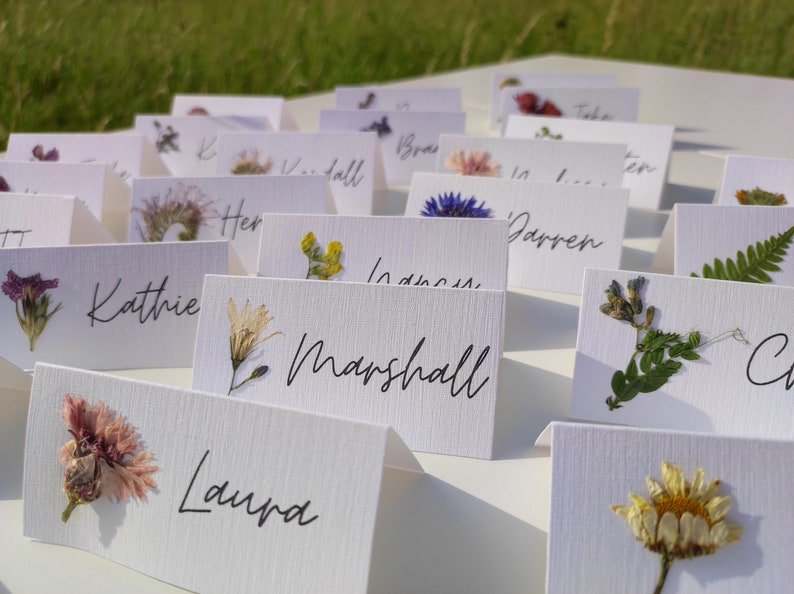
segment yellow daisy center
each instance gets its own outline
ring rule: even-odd
[[[709,526],[712,527],[713,523],[707,510],[703,504],[694,499],[684,496],[674,496],[663,499],[654,506],[658,514],[658,518],[662,518],[665,513],[671,512],[680,520],[684,513],[689,512],[690,514],[699,516],[706,520]]]

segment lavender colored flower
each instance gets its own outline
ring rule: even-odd
[[[63,307],[61,302],[50,311],[50,298],[47,291],[58,287],[59,279],[43,280],[40,273],[27,277],[21,277],[9,269],[7,273],[7,279],[0,287],[3,293],[9,297],[15,304],[15,309],[19,325],[28,337],[29,341],[30,351],[34,350],[36,342],[53,315]],[[20,313],[20,302],[22,310]]]
[[[0,176],[0,192],[7,192],[11,191],[11,189],[8,183],[4,177]]]
[[[478,206],[475,196],[465,199],[461,199],[461,193],[455,194],[451,193],[445,193],[440,195],[437,200],[433,197],[425,202],[424,209],[420,212],[421,216],[432,217],[482,218],[491,218],[493,215],[490,208],[486,208],[482,200]]]
[[[32,150],[32,154],[35,159],[42,162],[49,161],[53,162],[59,160],[59,152],[55,147],[45,153],[42,145],[36,145]]]

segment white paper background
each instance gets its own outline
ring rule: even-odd
[[[315,415],[59,367],[37,367],[28,426],[24,495],[25,536],[84,549],[188,589],[205,592],[365,592],[388,428]],[[160,470],[153,476],[159,487],[148,493],[147,502],[114,504],[105,499],[77,508],[66,525],[59,519],[66,503],[57,451],[70,437],[58,413],[65,393],[84,396],[91,404],[102,400],[134,426]],[[203,495],[210,486],[227,480],[230,485],[224,496],[229,498],[238,488],[243,496],[254,491],[254,510],[270,497],[284,508],[312,500],[304,519],[319,515],[318,520],[299,528],[297,520],[286,524],[274,512],[262,527],[257,526],[259,515],[249,516],[244,509],[203,503]],[[186,504],[214,510],[210,513],[177,513],[199,463],[207,449],[211,452],[201,469]]]
[[[159,244],[130,244],[4,249],[0,251],[0,276],[5,282],[8,269],[25,278],[39,272],[44,280],[59,278],[59,287],[46,291],[50,298],[50,312],[62,301],[64,307],[52,316],[40,336],[33,352],[29,350],[28,338],[18,324],[13,300],[0,293],[0,326],[3,330],[3,339],[0,343],[0,355],[21,368],[30,369],[37,360],[95,369],[120,369],[162,367],[190,367],[198,315],[176,315],[163,309],[156,321],[152,314],[146,323],[139,323],[139,316],[147,313],[154,304],[154,294],[147,295],[142,314],[130,311],[106,323],[95,322],[92,328],[89,314],[95,302],[98,306],[95,317],[109,319],[128,301],[137,297],[136,307],[142,303],[142,296],[135,293],[145,290],[150,281],[152,289],[158,289],[167,275],[165,290],[158,301],[162,305],[166,299],[172,307],[179,299],[181,312],[193,297],[200,302],[204,273],[225,273],[228,267],[226,242],[182,242]],[[111,294],[119,279],[122,284],[103,306],[103,301]],[[96,283],[100,285],[94,302]]]
[[[626,283],[639,273],[613,270],[586,270],[580,315],[571,405],[571,417],[624,424],[744,436],[794,439],[794,398],[781,382],[766,386],[752,385],[746,377],[746,369],[755,347],[768,337],[779,332],[792,334],[791,312],[794,305],[794,288],[647,274],[642,296],[644,306],[655,305],[654,328],[684,334],[694,329],[700,331],[702,342],[737,326],[752,344],[744,346],[729,335],[697,351],[703,359],[696,361],[684,361],[683,367],[658,391],[639,395],[616,410],[609,411],[604,399],[611,395],[611,377],[616,370],[625,370],[636,343],[636,331],[626,322],[621,322],[600,312],[598,307],[605,302],[604,291],[614,278],[621,285],[624,298]],[[774,342],[754,363],[753,377],[766,379],[787,373],[794,358],[794,345],[775,358],[771,355],[782,345]]]
[[[172,101],[172,114],[178,116],[188,116],[190,110],[196,107],[204,108],[210,115],[219,116],[244,116],[256,118],[266,117],[268,123],[277,131],[281,129],[283,116],[285,109],[285,101],[283,97],[275,96],[225,95],[190,94],[175,94]]]
[[[237,372],[236,383],[247,377],[255,367],[265,364],[271,368],[267,374],[232,392],[232,396],[392,425],[411,449],[484,458],[491,456],[503,296],[501,291],[464,291],[452,289],[260,278],[206,276],[194,364],[193,388],[227,395],[232,375],[229,347],[228,299],[232,297],[240,311],[247,298],[253,307],[264,304],[273,320],[263,333],[283,332],[262,343]],[[307,336],[301,358],[317,340],[325,340],[322,359],[333,355],[339,371],[351,361],[363,358],[362,368],[372,361],[384,369],[394,357],[398,359],[391,371],[403,371],[412,352],[424,336],[426,341],[410,367],[411,372],[422,366],[424,374],[450,363],[450,377],[468,345],[475,345],[455,385],[459,390],[484,348],[491,348],[472,381],[472,391],[489,377],[487,383],[470,399],[465,388],[456,398],[451,396],[451,383],[411,381],[405,391],[396,379],[385,393],[380,390],[388,374],[375,373],[365,386],[363,376],[349,375],[335,379],[329,364],[313,375],[314,350],[288,387],[287,376],[305,332]]]
[[[305,279],[308,268],[308,259],[300,249],[300,240],[309,230],[315,234],[316,243],[324,249],[331,240],[341,241],[343,247],[341,262],[343,270],[331,278],[340,281],[389,284],[415,284],[450,287],[455,284],[478,288],[505,291],[507,283],[507,222],[503,220],[443,219],[393,217],[314,216],[297,215],[264,215],[263,220],[259,276]]]
[[[575,293],[581,293],[583,269],[588,266],[617,267],[620,262],[628,196],[628,191],[623,189],[561,184],[539,183],[471,176],[457,176],[434,174],[416,174],[412,183],[406,208],[406,216],[419,216],[427,200],[447,192],[460,193],[463,199],[473,196],[493,210],[494,217],[510,219],[509,236],[517,237],[509,243],[508,285]],[[543,243],[523,240],[524,235],[538,229],[538,237],[544,232],[552,238],[558,235],[569,238],[575,236],[580,239],[571,245],[579,243],[588,236],[593,240],[588,246],[604,242],[597,248],[569,249],[561,242],[553,250],[551,239]],[[521,213],[530,213],[528,218]]]
[[[794,205],[794,160],[734,155],[728,155],[726,160],[717,200],[718,204],[734,205],[739,204],[735,196],[736,190],[751,190],[757,187],[776,194],[783,193],[786,197],[789,205]]]
[[[145,209],[145,201],[157,195],[162,202],[170,189],[174,193],[194,187],[203,194],[203,201],[212,203],[207,209],[207,225],[200,228],[198,239],[226,239],[230,241],[249,273],[256,271],[262,227],[261,214],[268,212],[299,213],[326,213],[326,179],[322,176],[257,176],[200,177],[196,178],[159,178],[137,179],[133,181],[132,204],[129,232],[130,241],[142,241],[141,228],[146,233],[141,212],[134,209]],[[178,240],[177,235],[184,228],[177,224],[166,236],[165,240]]]
[[[395,88],[376,86],[337,86],[334,91],[335,103],[335,108],[341,110],[363,109],[371,110],[454,112],[461,110],[461,92],[459,88]],[[367,107],[359,107],[363,103],[367,103]],[[368,101],[370,93],[374,96]]]
[[[794,475],[790,472],[794,442],[758,441],[704,435],[556,423],[553,429],[551,514],[548,547],[547,592],[558,594],[590,592],[651,592],[659,575],[659,555],[644,548],[635,538],[625,519],[610,511],[611,504],[629,505],[629,493],[634,492],[648,499],[645,477],[652,476],[661,483],[661,462],[665,460],[679,466],[690,481],[697,467],[704,468],[704,480],[721,479],[720,493],[734,498],[726,519],[727,523],[743,525],[744,531],[739,541],[728,544],[711,555],[674,561],[662,592],[741,594],[749,592],[788,592],[793,578],[791,556],[794,539],[790,528],[794,520],[791,503],[786,494],[794,490]]]
[[[72,228],[72,219],[76,199],[72,197],[0,193],[0,247],[6,248],[15,247],[29,247],[49,245],[68,245]]]

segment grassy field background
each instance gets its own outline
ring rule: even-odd
[[[168,112],[172,95],[179,92],[248,93],[292,96],[331,89],[334,85],[384,81],[554,52],[794,78],[794,2],[787,0],[561,0],[555,3],[533,0],[431,2],[412,0],[238,0],[231,2],[199,0],[0,0],[0,150],[4,150],[10,131],[100,131],[132,126],[134,114]]]

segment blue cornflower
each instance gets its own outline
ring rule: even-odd
[[[447,217],[470,218],[490,218],[493,216],[490,208],[484,208],[484,200],[477,205],[475,196],[465,199],[461,199],[461,194],[445,193],[438,197],[438,202],[434,196],[425,202],[424,208],[420,214],[429,217]]]

